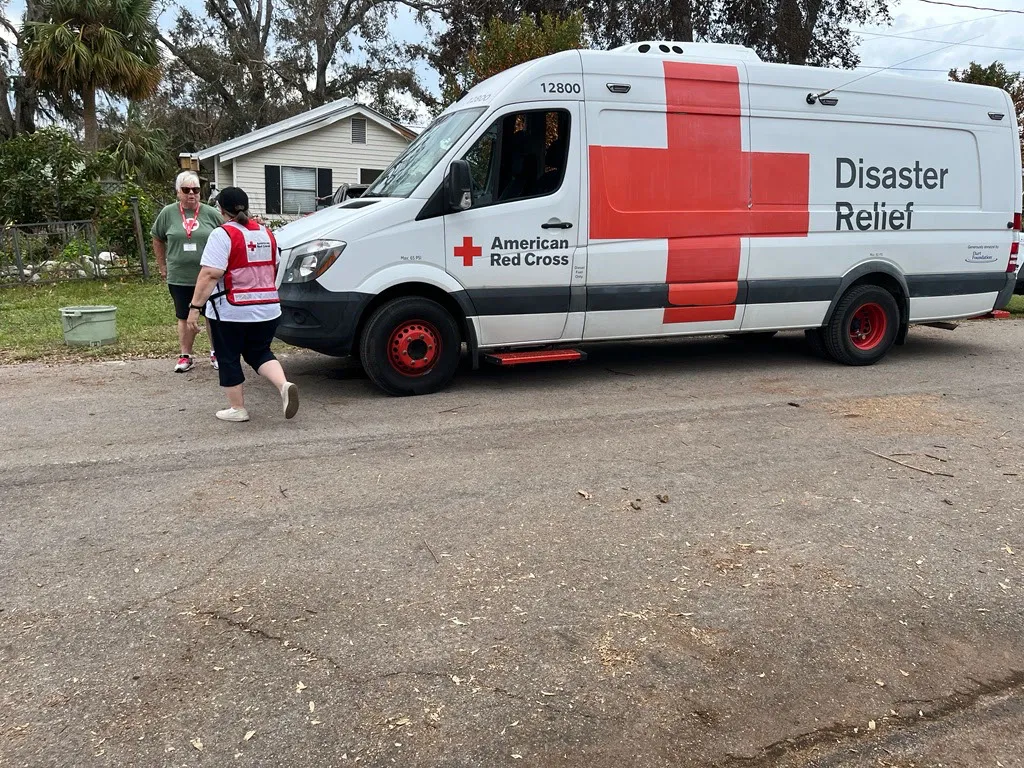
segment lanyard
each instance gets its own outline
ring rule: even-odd
[[[183,205],[179,202],[179,208],[181,215],[184,229],[187,239],[190,240],[192,233],[199,225],[198,214],[198,209],[196,212],[196,216],[191,219],[186,218]]]

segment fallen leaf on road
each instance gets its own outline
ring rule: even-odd
[[[876,679],[875,683],[881,687],[885,687],[885,682],[880,679]]]
[[[667,503],[669,502],[669,498],[668,494],[657,494],[656,498],[657,498],[659,502],[663,503]]]
[[[592,498],[592,494],[584,490],[580,489],[576,493],[584,499],[588,500]]]
[[[296,686],[296,692],[300,692],[308,687],[301,681],[299,681]]]
[[[315,703],[311,700],[309,703],[309,710],[311,713],[315,711]]]
[[[452,619],[451,620],[452,623],[458,626],[468,626],[468,623],[464,622],[460,620],[457,617]]]
[[[190,741],[190,744],[198,751],[202,752],[204,747],[202,742],[200,738],[195,738]]]
[[[642,510],[641,500],[638,499],[630,502],[630,506],[635,510]]]
[[[909,677],[909,673],[901,669],[899,670],[902,675],[906,677]]]
[[[868,724],[868,728],[871,732],[872,731],[876,730],[876,723],[874,720],[870,720]]]
[[[244,741],[248,741],[255,735],[256,731],[254,730],[249,730],[244,736]]]

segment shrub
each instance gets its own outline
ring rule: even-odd
[[[149,240],[149,232],[156,214],[156,206],[151,196],[136,184],[128,182],[104,197],[97,219],[98,232],[101,241],[120,254],[138,254],[131,197],[137,196],[144,243]]]

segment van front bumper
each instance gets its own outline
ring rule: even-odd
[[[310,283],[284,284],[279,289],[282,314],[275,336],[285,343],[334,356],[346,356],[351,354],[355,345],[355,333],[360,317],[372,299],[373,295],[354,292],[330,292],[315,281]]]

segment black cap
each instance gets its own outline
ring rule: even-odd
[[[217,203],[223,210],[229,214],[234,215],[247,210],[249,206],[248,197],[243,189],[232,186],[221,189],[217,198]]]

